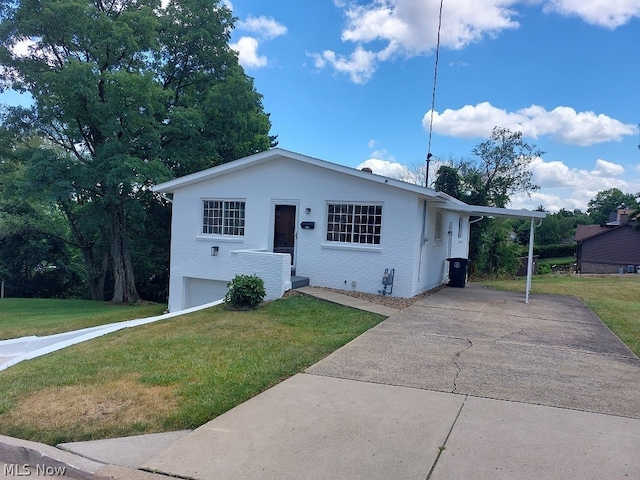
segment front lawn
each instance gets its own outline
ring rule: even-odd
[[[298,295],[269,303],[255,311],[229,311],[224,305],[112,334],[16,365],[0,373],[0,432],[7,435],[50,444],[194,428],[206,422],[316,362],[381,321],[385,317]]]
[[[569,274],[567,275],[545,275],[535,276],[532,280],[532,293],[543,293],[575,296],[581,299],[623,342],[627,344],[636,355],[640,356],[640,274],[612,275],[581,275]],[[524,279],[516,280],[495,280],[479,282],[480,284],[500,289],[524,292],[526,284]]]
[[[78,300],[4,298],[0,300],[0,340],[32,335],[42,336],[127,320],[149,317],[162,314],[167,306],[163,304],[137,305],[118,306],[105,302]]]

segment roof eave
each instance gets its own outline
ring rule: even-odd
[[[450,210],[475,216],[505,217],[508,218],[539,219],[546,218],[547,212],[539,211],[520,210],[483,206],[464,204],[458,205],[448,208]]]

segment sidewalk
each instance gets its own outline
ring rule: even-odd
[[[576,298],[536,295],[527,306],[521,296],[468,285],[465,289],[447,288],[397,313],[315,365],[190,432],[66,444],[66,455],[97,461],[88,478],[134,478],[130,472],[162,479],[160,474],[197,479],[420,479],[571,479],[640,478],[640,360],[606,328],[598,318]],[[352,302],[339,294],[325,299],[338,302]],[[10,440],[0,437],[0,446]],[[140,472],[135,467],[158,473]]]

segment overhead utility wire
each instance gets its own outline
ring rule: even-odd
[[[440,43],[440,37],[442,21],[443,0],[440,1],[439,17],[437,33],[437,40],[435,56],[434,78],[433,83],[432,100],[430,116],[430,121],[428,141],[428,151],[426,161],[427,164],[426,171],[425,187],[428,187],[429,173],[429,166],[432,155],[431,150],[435,104],[438,68]]]

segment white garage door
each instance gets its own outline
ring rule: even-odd
[[[201,305],[223,299],[227,291],[227,281],[222,281],[192,278],[185,278],[185,287],[186,291],[184,308],[189,308]]]

